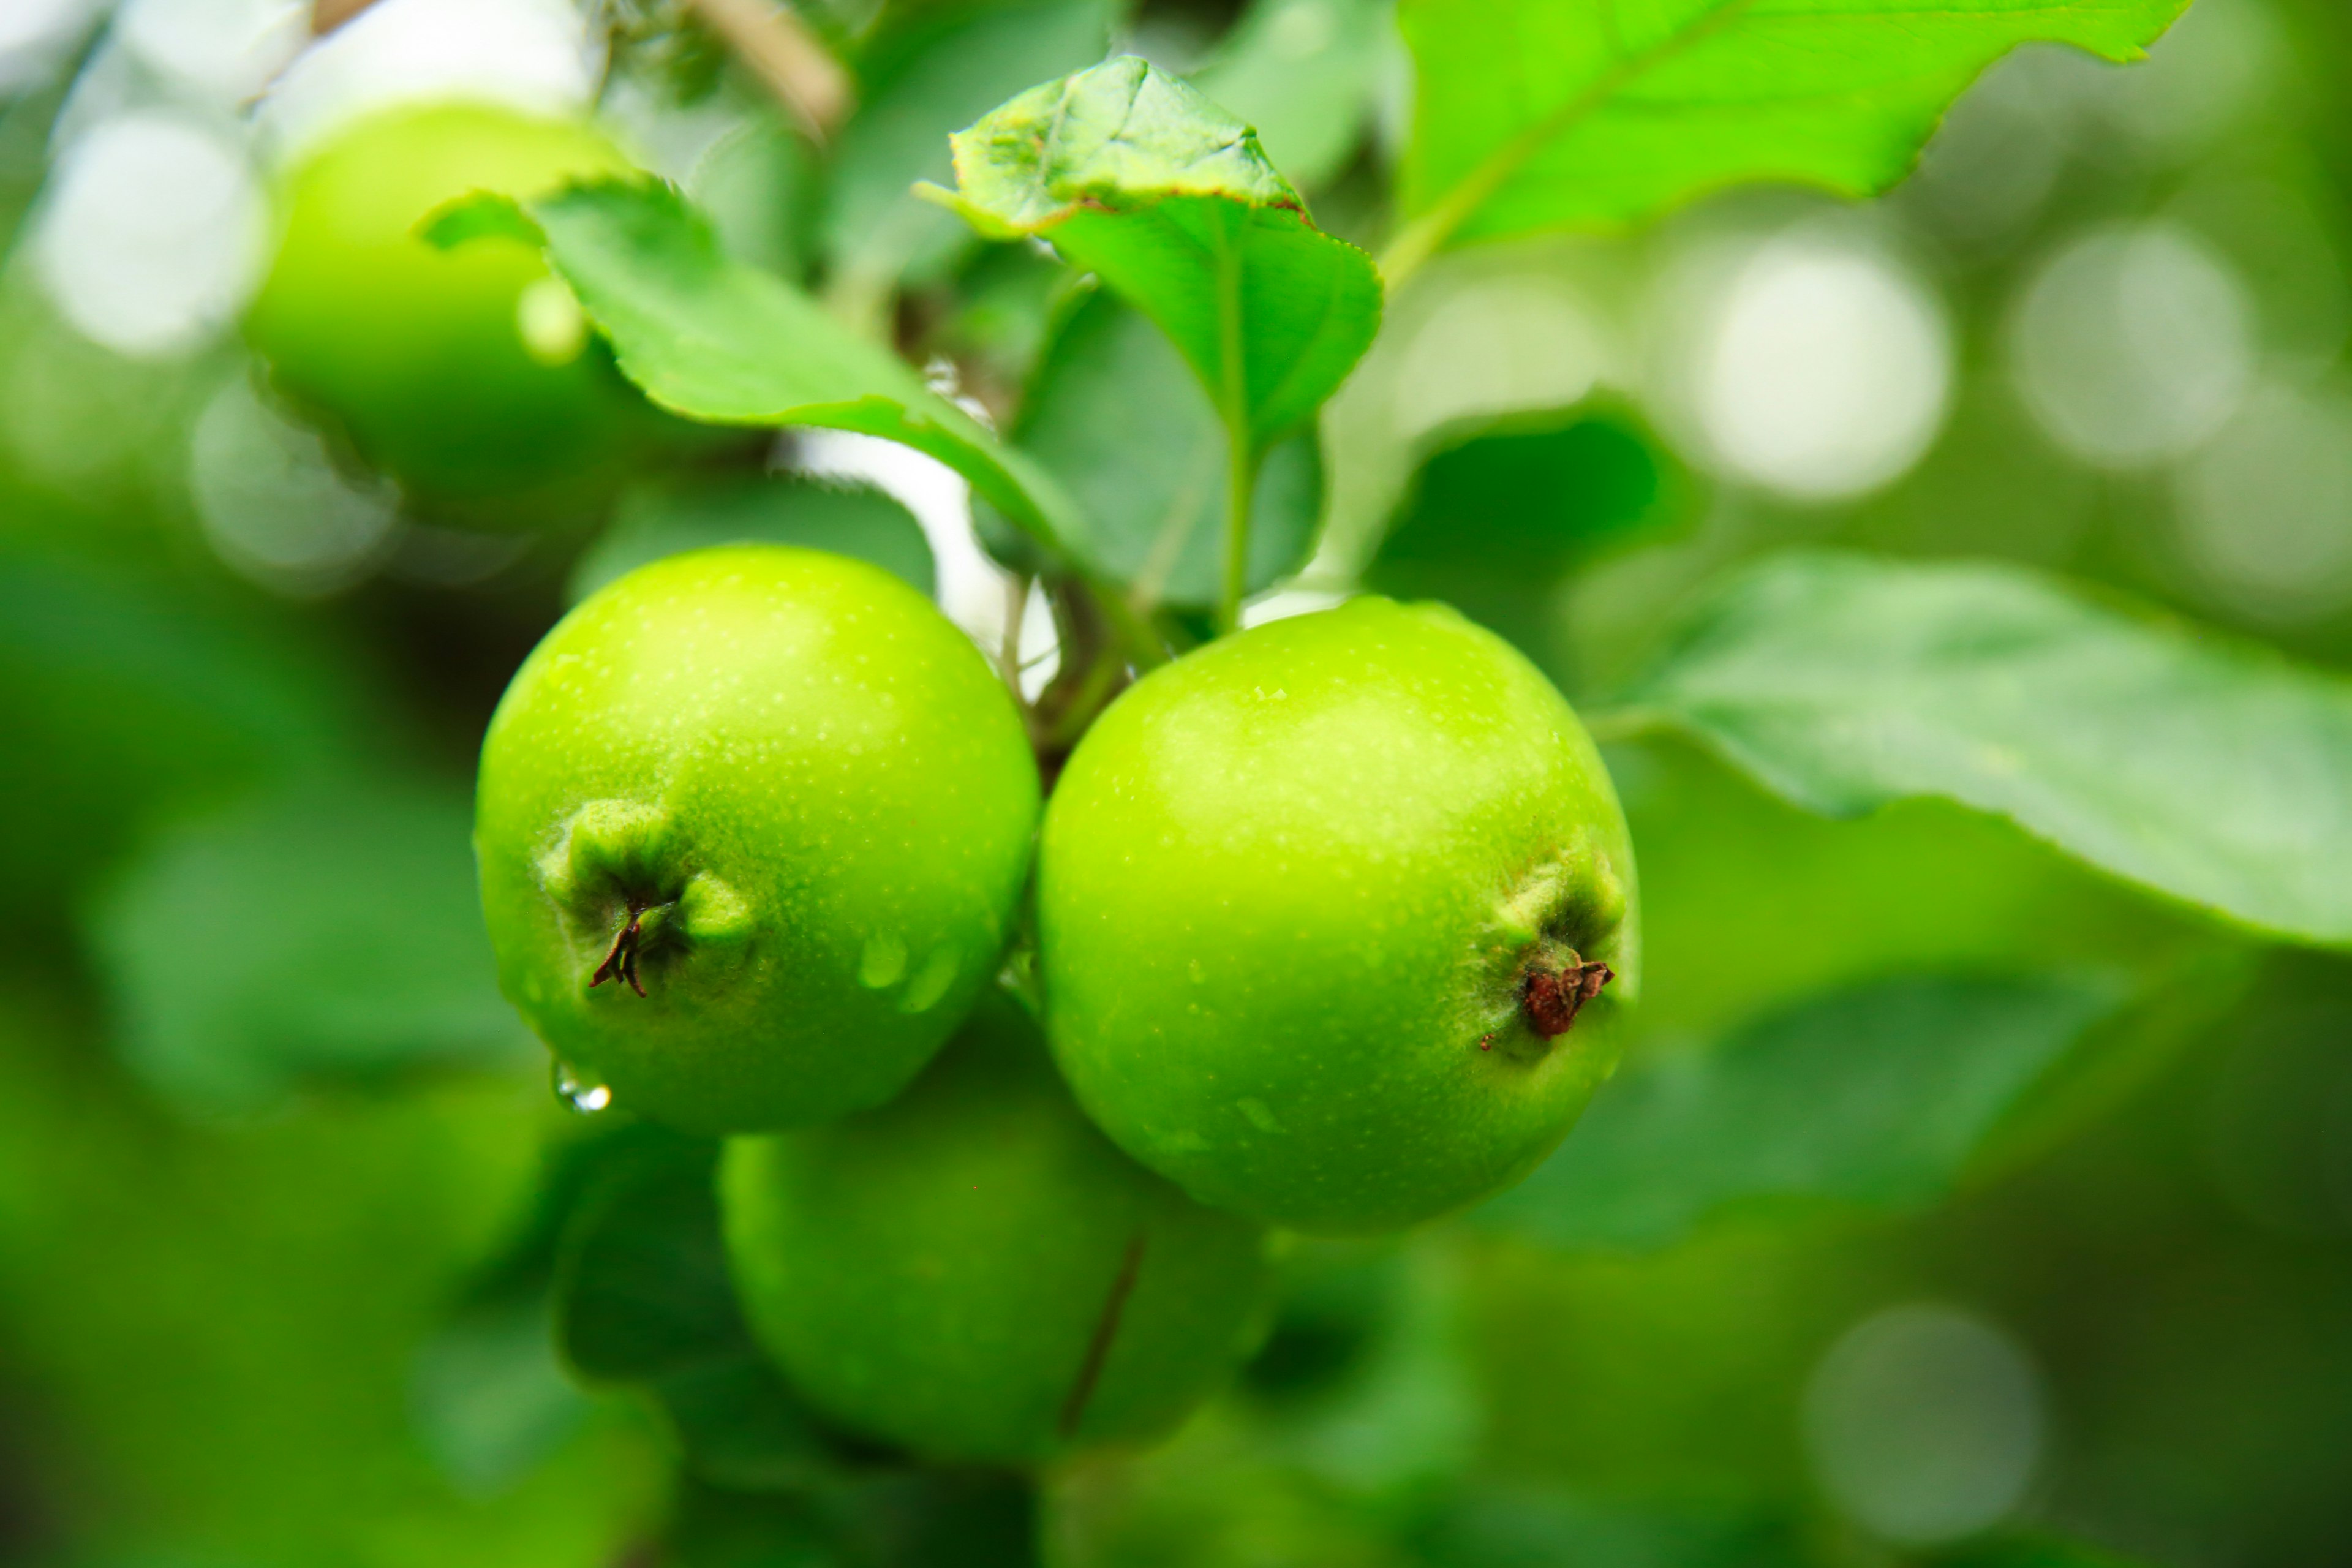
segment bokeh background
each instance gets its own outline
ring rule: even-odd
[[[457,96],[598,116],[631,154],[704,204],[738,256],[798,276],[1002,409],[1045,330],[1044,261],[972,246],[905,186],[944,173],[944,135],[1015,89],[1123,47],[1189,72],[1248,118],[1335,232],[1376,244],[1411,73],[1378,0],[806,5],[858,63],[864,109],[823,167],[753,74],[658,5],[538,0],[385,0],[316,41],[309,7],[273,0],[0,0],[0,1563],[137,1568],[637,1563],[677,1489],[664,1428],[637,1400],[570,1378],[550,1351],[541,1300],[498,1285],[578,1123],[494,986],[470,884],[468,775],[483,723],[513,666],[573,596],[637,560],[708,537],[831,531],[934,587],[948,613],[992,647],[1018,595],[977,543],[961,483],[924,459],[851,436],[799,437],[759,457],[863,497],[835,514],[712,516],[653,478],[524,531],[486,531],[418,507],[288,413],[251,360],[238,323],[274,246],[270,174],[371,106]],[[1054,1551],[1070,1564],[1671,1564],[1910,1561],[2042,1529],[2179,1568],[2255,1568],[2352,1561],[2352,970],[2146,901],[1990,820],[1927,803],[1843,824],[1802,816],[1675,742],[1611,746],[1641,855],[1652,961],[1630,1068],[1660,1084],[1822,997],[1944,972],[2094,971],[2140,998],[1957,1180],[1663,1217],[1631,1198],[1472,1215],[1391,1244],[1301,1248],[1276,1333],[1242,1384],[1161,1450],[1075,1471],[1052,1496]],[[2032,563],[2329,667],[2352,662],[2352,15],[2336,0],[2200,0],[2139,68],[2028,48],[1976,84],[1895,193],[1861,207],[1782,189],[1727,193],[1636,234],[1496,245],[1444,257],[1412,282],[1325,422],[1326,528],[1313,563],[1249,614],[1312,609],[1362,585],[1450,598],[1521,643],[1581,702],[1626,679],[1688,595],[1730,564],[1792,542]],[[1469,428],[1533,433],[1544,484],[1448,492],[1444,452]],[[1752,1122],[1806,1159],[1807,1116],[1836,1073],[1797,1044],[1789,1077],[1755,1093]],[[1049,616],[1025,615],[1019,651],[1033,691],[1055,668]],[[1494,526],[1452,529],[1446,497]]]

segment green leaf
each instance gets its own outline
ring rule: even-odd
[[[1631,1501],[1589,1499],[1546,1489],[1486,1484],[1470,1488],[1442,1503],[1417,1532],[1415,1561],[1434,1568],[1536,1568],[1571,1563],[1579,1568],[1800,1568],[1812,1560],[1791,1521],[1772,1513],[1709,1499]]]
[[[2069,43],[2115,61],[2136,60],[2184,7],[2187,0],[1402,0],[1399,19],[1417,67],[1417,108],[1399,189],[1408,225],[1382,262],[1393,286],[1444,244],[1568,227],[1631,224],[1705,193],[1746,181],[1793,182],[1857,197],[1881,191],[1902,176],[1948,104],[1997,57],[2028,40]]]
[[[840,1448],[765,1360],[748,1349],[730,1357],[685,1367],[662,1376],[653,1385],[688,1472],[704,1482],[742,1492],[793,1492],[839,1475],[845,1460]]]
[[[195,1110],[238,1110],[267,1105],[305,1079],[376,1079],[426,1065],[514,1066],[535,1050],[499,994],[475,888],[469,804],[461,793],[333,773],[184,823],[159,839],[92,912],[89,932],[120,1021],[120,1045],[133,1068],[153,1086]]]
[[[950,135],[1025,87],[1100,60],[1108,45],[1111,19],[1106,0],[983,0],[886,16],[885,32],[864,49],[860,64],[863,90],[858,111],[841,131],[834,161],[824,227],[835,268],[856,279],[861,291],[881,294],[907,267],[924,273],[971,239],[951,216],[909,193],[915,182],[951,179]]]
[[[425,1448],[461,1493],[479,1498],[505,1491],[551,1454],[583,1423],[590,1403],[564,1376],[551,1348],[545,1300],[534,1294],[478,1301],[458,1313],[420,1349],[411,1376],[412,1415]]]
[[[1207,96],[1252,125],[1268,156],[1297,184],[1315,188],[1338,174],[1361,142],[1390,35],[1391,7],[1381,0],[1255,0],[1223,41],[1216,55],[1190,79]]]
[[[777,109],[762,104],[746,109],[744,118],[697,158],[682,183],[685,193],[708,216],[723,249],[742,261],[789,279],[803,279],[810,269],[820,176],[814,150]]]
[[[1227,514],[1227,447],[1215,413],[1180,356],[1148,319],[1106,292],[1095,292],[1072,311],[1046,352],[1024,398],[1015,443],[1054,472],[1090,518],[1089,560],[1106,579],[1127,585],[1137,603],[1208,607],[1221,594],[1223,542]],[[1256,479],[1246,585],[1253,592],[1297,569],[1310,552],[1322,504],[1320,453],[1310,432],[1276,444],[1261,461]]]
[[[788,281],[723,255],[708,226],[667,185],[609,181],[574,187],[511,210],[539,228],[551,263],[574,290],[590,319],[611,342],[620,368],[657,405],[690,418],[724,425],[832,427],[889,438],[926,453],[964,476],[980,494],[1051,550],[1083,538],[1084,527],[1050,477],[924,384],[919,375],[883,347],[853,333]],[[488,222],[500,197],[475,197],[442,212],[426,231],[436,243],[455,244]]]
[[[1289,1266],[1295,1282],[1274,1336],[1252,1370],[1262,1437],[1282,1460],[1349,1499],[1374,1506],[1405,1507],[1454,1486],[1477,1461],[1485,1411],[1470,1346],[1473,1334],[1468,1290],[1454,1254],[1442,1240],[1427,1237],[1402,1253],[1378,1243],[1369,1254],[1360,1244],[1303,1244]]]
[[[1563,670],[1558,599],[1564,574],[1605,551],[1683,516],[1688,480],[1668,453],[1629,412],[1581,405],[1463,422],[1441,432],[1402,500],[1364,578],[1366,586],[1394,596],[1441,598],[1511,640],[1549,670]]]
[[[707,1482],[682,1487],[660,1561],[682,1568],[1038,1568],[1042,1560],[1035,1479],[1023,1475],[965,1468],[895,1468],[812,1490],[743,1491]]]
[[[734,542],[766,542],[798,546],[861,558],[895,574],[928,595],[934,590],[934,563],[926,537],[910,513],[898,500],[870,488],[845,488],[782,476],[655,482],[638,486],[622,496],[612,525],[577,561],[566,592],[572,603],[637,567],[672,553]]]
[[[650,1381],[687,1367],[744,1354],[751,1344],[730,1283],[712,1186],[718,1143],[644,1125],[607,1141],[565,1226],[553,1276],[555,1336],[568,1363],[587,1378],[613,1382]]]
[[[1769,558],[1714,594],[1655,669],[1627,696],[1637,710],[1690,731],[1775,791],[1818,813],[1852,816],[1905,796],[1940,795],[2003,816],[2100,868],[2270,932],[2330,943],[2352,942],[2352,685],[2251,648],[2090,605],[2027,571],[2001,566],[1895,564],[1847,556],[1802,554]]]
[[[845,1533],[857,1544],[863,1560],[881,1568],[930,1568],[952,1563],[958,1568],[1040,1568],[1045,1560],[1040,1535],[1038,1482],[1028,1475],[991,1470],[923,1467],[880,1473],[844,1497]]]
[[[1266,159],[1250,128],[1185,84],[1133,57],[1124,57],[1022,94],[953,138],[960,195],[949,199],[982,232],[999,239],[1040,236],[1159,324],[1194,370],[1238,444],[1255,454],[1306,422],[1350,371],[1378,328],[1381,286],[1369,257],[1314,228],[1297,193]]]
[[[803,1497],[766,1495],[689,1481],[678,1488],[657,1561],[667,1568],[863,1568],[864,1561],[842,1544],[837,1522],[824,1504]]]
[[[358,750],[378,717],[329,647],[273,625],[247,601],[213,599],[0,541],[0,725],[10,756],[0,771],[0,882],[27,910],[93,874],[166,813],[223,798]]]
[[[632,1123],[595,1139],[551,1171],[551,1199],[562,1205],[562,1229],[550,1272],[554,1341],[570,1369],[593,1382],[642,1384],[660,1405],[686,1468],[699,1480],[738,1490],[786,1490],[809,1486],[839,1471],[841,1452],[757,1352],[738,1307],[725,1256],[713,1184],[718,1142]]]
[[[1603,1092],[1559,1152],[1526,1183],[1478,1210],[1479,1222],[1565,1247],[1644,1247],[1669,1244],[1725,1210],[1801,1202],[1906,1209],[1946,1194],[2003,1118],[2078,1040],[2121,1001],[2121,986],[2096,979],[1911,977],[1870,984],[1773,1015],[1711,1047],[1657,1055]]]
[[[1934,1568],[2143,1568],[2144,1560],[2126,1557],[2075,1539],[2039,1532],[1998,1535],[1931,1554],[1924,1560]]]

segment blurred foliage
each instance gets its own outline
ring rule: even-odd
[[[269,401],[226,312],[158,350],[110,342],[90,291],[115,273],[65,247],[75,149],[119,121],[159,118],[262,164],[325,49],[246,71],[213,12],[146,1],[58,9],[0,58],[0,1563],[33,1568],[1024,1563],[1034,1529],[1057,1568],[1945,1565],[1948,1568],[2285,1568],[2352,1555],[2352,977],[2344,941],[2340,711],[2352,655],[2352,437],[2343,358],[2352,323],[2352,16],[2333,0],[2201,0],[2143,68],[2032,47],[1986,71],[1892,195],[1855,206],[1784,185],[1682,198],[1756,169],[1875,189],[1952,93],[2021,31],[1985,5],[1808,66],[1871,70],[1873,92],[1739,98],[1675,147],[1645,130],[1828,23],[1813,4],[1736,19],[1642,70],[1595,77],[1529,5],[1377,0],[829,0],[795,8],[856,77],[860,110],[818,147],[685,4],[600,5],[598,104],[619,141],[695,204],[606,190],[452,221],[542,226],[582,306],[666,406],[741,428],[650,458],[630,486],[526,537],[484,538],[420,518]],[[1264,451],[1247,584],[1293,606],[1357,587],[1449,599],[1517,643],[1603,721],[1642,860],[1647,960],[1623,1075],[1551,1165],[1465,1220],[1384,1243],[1298,1245],[1267,1344],[1238,1384],[1159,1450],[1091,1458],[1045,1479],[922,1470],[817,1424],[750,1349],[717,1250],[708,1144],[563,1111],[493,984],[467,873],[466,770],[506,677],[565,605],[641,561],[719,539],[764,538],[860,554],[930,590],[1013,666],[1118,639],[1100,616],[1140,601],[1176,647],[1205,632],[1228,485],[1211,316],[1150,331],[1184,279],[1066,246],[1104,287],[1086,288],[1040,243],[990,247],[908,185],[953,183],[947,135],[1110,46],[1132,47],[1247,121],[1322,226],[1413,267],[1318,429]],[[1894,1540],[1822,1451],[1824,1368],[1917,1306],[1969,1322],[2022,1377],[2029,1481],[1953,1540]],[[1853,342],[1929,343],[1934,397],[1891,371],[1841,405],[1796,371],[1755,391],[1734,306],[1790,275],[1912,305],[1843,321]],[[981,492],[987,547],[1025,573],[1055,538],[1105,592],[1005,626],[1007,585],[910,470],[866,472],[845,432],[907,436]],[[1957,1393],[1925,1370],[1870,1407],[1884,1452],[1972,1464]],[[2086,240],[2155,237],[2138,318],[2057,289]],[[2151,0],[2040,28],[2120,55],[2174,7]],[[186,217],[154,186],[117,197],[122,254]],[[1910,400],[1926,413],[1858,458],[1838,443]],[[1850,363],[1802,336],[1764,341],[1770,363]],[[2083,443],[2115,429],[2155,443],[2126,462]],[[1756,432],[1827,442],[1800,469]],[[119,275],[151,299],[196,267],[174,268]],[[1648,221],[1611,236],[1557,232],[1593,214]]]

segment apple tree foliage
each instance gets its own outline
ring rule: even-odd
[[[452,251],[489,237],[540,247],[621,374],[659,410],[765,450],[772,431],[841,431],[911,447],[968,483],[982,542],[1061,634],[1061,670],[1024,701],[1030,740],[1056,766],[1127,681],[1235,630],[1250,600],[1307,562],[1335,483],[1318,422],[1417,281],[1498,241],[1644,226],[1734,186],[1797,185],[1863,201],[1898,184],[1952,100],[2010,49],[2042,43],[2130,63],[2179,17],[2182,0],[1398,0],[1412,88],[1388,163],[1358,155],[1388,56],[1388,11],[1365,0],[1259,0],[1189,74],[1106,51],[1118,18],[1092,0],[891,7],[878,23],[818,5],[808,35],[848,63],[859,102],[824,139],[788,137],[801,206],[787,243],[751,247],[678,185],[649,176],[587,179],[523,200],[480,195],[442,207],[425,232]],[[1633,817],[1677,824],[1675,847],[1643,863],[1664,948],[1723,952],[1720,974],[1659,967],[1644,983],[1655,1026],[1567,1144],[1524,1183],[1454,1222],[1480,1246],[1634,1256],[1788,1214],[1917,1215],[2058,1143],[2160,1070],[2281,952],[2352,947],[2352,687],[2338,672],[2029,566],[1798,548],[1761,551],[1702,584],[1624,678],[1578,699],[1613,763],[1649,780]],[[31,820],[85,829],[113,868],[72,910],[138,1080],[197,1117],[278,1114],[291,1099],[518,1053],[463,904],[462,799],[403,762],[429,742],[351,724],[378,675],[342,649],[294,654],[228,616],[0,541],[0,715],[23,745],[125,784],[117,799],[54,791],[30,768],[0,778],[11,885],[52,892],[71,872]],[[593,1120],[552,1140],[529,1221],[487,1254],[417,1362],[416,1424],[441,1470],[486,1496],[519,1482],[591,1418],[583,1388],[649,1412],[670,1467],[653,1531],[676,1563],[1036,1563],[1043,1536],[1091,1542],[1084,1485],[932,1465],[832,1429],[761,1359],[725,1274],[710,1140]],[[1376,1501],[1385,1563],[1569,1561],[1604,1540],[1627,1562],[1823,1562],[1801,1512],[1515,1496],[1448,1446],[1461,1359],[1434,1352],[1459,1302],[1442,1268],[1317,1258],[1247,1377],[1276,1404],[1291,1354],[1339,1344],[1357,1381],[1258,1441],[1324,1491]],[[1690,485],[1630,411],[1594,403],[1455,426],[1420,457],[1365,579],[1381,591],[1443,593],[1515,637],[1514,572],[1551,581],[1640,534],[1656,494]],[[861,555],[929,589],[932,554],[894,502],[761,472],[764,457],[644,475],[571,568],[573,598],[645,561],[703,543],[768,538]],[[1859,960],[1776,925],[1834,855],[1827,821],[1856,821],[1915,901],[1942,898],[1996,937],[1916,936],[1891,915]],[[1974,1544],[1951,1560],[2092,1565],[2110,1559],[2069,1541],[2022,1536]],[[2028,884],[2073,913],[2065,931],[2007,931],[2000,919]],[[1769,865],[1740,841],[1749,819],[1822,852]],[[1349,207],[1348,239],[1318,224],[1324,204]],[[970,347],[964,381],[925,371]]]

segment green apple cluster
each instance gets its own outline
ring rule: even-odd
[[[1360,1234],[1401,1227],[1469,1204],[1521,1176],[1560,1140],[1613,1058],[1607,1025],[1637,969],[1633,866],[1624,823],[1601,761],[1568,704],[1522,656],[1445,607],[1367,598],[1216,641],[1136,680],[1085,734],[1045,802],[1019,706],[977,648],[919,594],[875,567],[813,551],[744,544],[656,561],[583,601],[525,662],[490,723],[480,766],[477,843],[485,906],[506,993],[556,1053],[575,1100],[729,1138],[720,1200],[736,1284],[756,1337],[811,1405],[846,1427],[936,1459],[1025,1464],[1167,1430],[1244,1357],[1264,1319],[1270,1256],[1281,1233]]]

